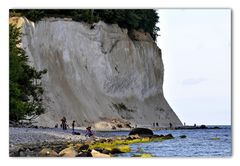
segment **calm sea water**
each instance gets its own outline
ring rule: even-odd
[[[218,126],[222,129],[206,129],[184,130],[164,130],[154,131],[154,134],[167,134],[171,133],[176,139],[167,140],[160,142],[142,143],[134,144],[130,145],[131,151],[130,153],[124,153],[117,156],[128,157],[134,154],[148,153],[154,156],[159,157],[227,157],[231,156],[232,152],[232,142],[231,126]],[[119,136],[128,135],[129,132],[100,132],[97,134],[106,136],[106,135],[110,136],[119,135]],[[183,139],[178,136],[185,135],[188,137]]]

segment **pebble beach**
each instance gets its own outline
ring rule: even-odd
[[[60,129],[47,129],[23,128],[14,128],[10,127],[9,130],[9,141],[10,145],[25,144],[33,144],[47,142],[66,141],[73,141],[86,140],[86,138],[83,134],[81,135],[72,135],[71,130],[65,131],[64,131]]]

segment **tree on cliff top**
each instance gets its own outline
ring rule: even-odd
[[[9,90],[10,112],[9,116],[11,121],[17,121],[21,120],[26,119],[30,120],[40,115],[45,111],[42,105],[42,100],[43,88],[41,87],[41,83],[40,79],[41,79],[43,74],[47,72],[46,70],[38,71],[34,68],[28,65],[28,58],[24,50],[19,46],[21,41],[20,38],[21,36],[20,29],[15,26],[10,24],[9,27],[9,52],[10,60],[9,58],[10,64]]]
[[[141,29],[150,34],[155,42],[158,35],[159,27],[155,26],[158,22],[159,17],[156,11],[152,9],[96,9],[43,9],[11,9],[10,12],[10,16],[24,16],[33,21],[38,21],[45,17],[61,17],[59,18],[67,17],[71,18],[75,21],[81,21],[89,23],[97,22],[100,20],[110,24],[118,24],[122,28],[127,28],[130,32],[134,29],[138,30]]]

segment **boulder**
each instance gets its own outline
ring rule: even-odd
[[[28,157],[36,157],[35,153],[33,152],[35,151],[31,151],[28,147],[25,152],[27,158]]]
[[[82,145],[79,149],[79,151],[87,151],[89,149],[89,145],[87,144]]]
[[[91,152],[91,155],[94,157],[102,157],[107,158],[105,157],[110,157],[110,155],[104,154],[97,151],[93,149]]]
[[[79,152],[81,147],[84,145],[80,143],[77,143],[73,146],[75,150]]]
[[[26,154],[22,151],[19,152],[19,157],[26,157]]]
[[[149,129],[145,128],[134,128],[134,129],[130,131],[129,135],[136,135],[136,134],[140,136],[153,136],[153,131]]]
[[[205,125],[202,125],[198,128],[203,129],[207,129],[209,128]]]
[[[125,139],[128,140],[139,139],[140,138],[139,135],[130,135]]]
[[[102,153],[104,149],[102,148],[97,148],[99,147],[93,149],[97,151],[101,153]]]
[[[149,138],[160,138],[165,137],[160,135],[155,134]]]
[[[188,136],[184,135],[181,135],[180,138],[186,138]]]
[[[171,135],[173,134],[168,134],[163,137],[165,139],[171,139],[175,138]]]
[[[47,148],[42,149],[39,153],[39,156],[42,157],[57,157],[58,156],[57,152],[54,151],[54,150]]]
[[[117,148],[112,148],[110,152],[110,154],[114,154],[123,153]],[[109,148],[108,151],[110,150]],[[105,152],[104,154],[106,154]]]
[[[123,127],[122,124],[117,124],[118,129],[119,128],[122,128]]]
[[[111,154],[111,151],[105,149],[100,153],[107,154]]]
[[[77,157],[93,157],[91,153],[92,152],[80,152]]]
[[[73,147],[68,147],[70,148],[66,148],[62,150],[59,154],[59,156],[64,157],[76,157],[78,154],[74,149]]]

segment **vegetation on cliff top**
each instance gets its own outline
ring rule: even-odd
[[[20,29],[15,26],[10,24],[9,27],[9,42],[10,70],[9,75],[10,73],[9,82],[10,112],[9,117],[10,115],[10,121],[17,121],[25,119],[31,120],[39,115],[45,111],[42,105],[42,99],[43,89],[41,86],[41,82],[40,80],[43,74],[47,72],[46,70],[38,71],[34,68],[28,65],[28,58],[24,50],[20,46],[21,41],[20,38],[21,36]]]
[[[75,21],[91,23],[97,22],[101,20],[107,23],[112,24],[118,24],[122,28],[127,28],[130,34],[133,29],[139,30],[141,29],[150,34],[155,42],[158,35],[159,27],[156,26],[159,18],[157,12],[152,9],[104,9],[106,10],[100,9],[46,9],[11,9],[10,12],[10,17],[15,16],[24,16],[34,22],[38,21],[45,17],[58,17],[62,18],[67,17],[71,18]]]

